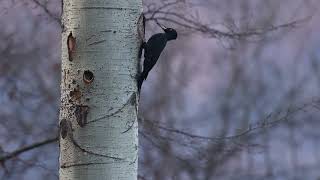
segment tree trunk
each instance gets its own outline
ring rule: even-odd
[[[135,77],[138,70],[138,51],[141,41],[138,31],[142,25],[140,16],[142,12],[142,0],[64,0],[63,7],[62,58],[61,102],[60,117],[60,179],[76,180],[129,179],[137,179],[138,147],[138,125],[137,121],[138,99],[137,85]]]

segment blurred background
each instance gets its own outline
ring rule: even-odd
[[[320,111],[320,99],[319,95],[320,79],[320,15],[318,9],[320,1],[312,0],[168,0],[163,1],[143,0],[146,23],[146,40],[154,33],[162,32],[154,21],[158,21],[163,25],[177,29],[179,36],[176,41],[170,41],[157,64],[150,74],[142,89],[139,110],[139,179],[146,180],[248,180],[320,180]],[[0,175],[1,179],[14,180],[18,179],[27,180],[58,180],[58,145],[56,138],[58,131],[59,96],[61,41],[61,0],[0,0]]]

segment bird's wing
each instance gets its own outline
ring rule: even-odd
[[[147,44],[146,53],[145,52],[146,57],[144,58],[149,59],[156,59],[156,61],[159,57],[164,48],[165,48],[167,40],[165,34],[163,33],[159,33],[154,35],[148,40]]]
[[[165,35],[164,33],[160,33],[152,36],[148,41],[145,47],[144,60],[143,72],[142,73],[143,79],[146,79],[150,70],[153,68],[157,61],[166,44],[167,40]]]

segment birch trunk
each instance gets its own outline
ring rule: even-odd
[[[138,147],[138,126],[137,119],[138,97],[135,77],[138,70],[138,50],[141,42],[137,27],[143,24],[139,21],[142,10],[142,0],[64,0],[63,7],[62,60],[61,100],[60,119],[60,168],[59,172],[61,180],[88,180],[117,179],[125,180],[137,179]]]

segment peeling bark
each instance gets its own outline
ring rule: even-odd
[[[137,113],[138,107],[138,96],[136,79],[139,68],[138,54],[141,40],[138,28],[143,26],[139,19],[142,12],[142,0],[94,0],[63,1],[63,14],[62,21],[64,28],[62,35],[62,70],[61,93],[60,122],[60,179],[95,180],[108,179],[137,179],[138,131]]]

